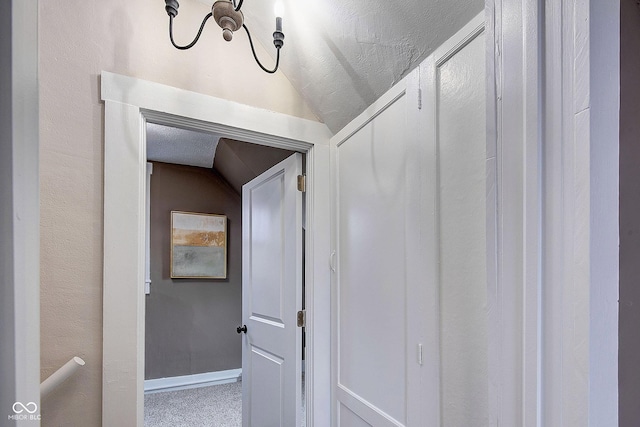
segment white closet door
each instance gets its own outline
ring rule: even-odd
[[[407,254],[412,248],[407,245],[407,234],[416,232],[409,227],[406,215],[412,197],[408,185],[412,179],[409,164],[412,133],[408,131],[407,111],[409,102],[406,89],[404,80],[339,135],[352,135],[335,142],[335,160],[338,238],[337,242],[338,274],[337,293],[337,389],[337,421],[339,426],[406,426],[419,408],[408,404],[410,395],[417,392],[418,375],[408,375],[413,370],[419,368],[416,352],[418,342],[409,319],[410,307],[419,302],[411,296],[412,283],[407,278]]]
[[[482,427],[488,423],[486,268],[486,175],[483,19],[480,15],[332,139],[336,265],[334,306],[334,406],[337,427],[395,426]]]

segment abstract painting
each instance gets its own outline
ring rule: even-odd
[[[195,213],[172,211],[171,216],[171,278],[204,278],[223,279],[227,277],[227,217],[223,215]]]

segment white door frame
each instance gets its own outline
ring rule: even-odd
[[[214,132],[234,139],[307,153],[307,187],[306,210],[307,237],[305,245],[306,261],[305,272],[307,317],[306,390],[308,427],[330,425],[330,280],[329,259],[330,255],[329,140],[331,133],[323,124],[134,78],[102,71],[101,80],[101,98],[105,103],[104,190],[103,351],[102,423],[105,427],[127,425],[134,419],[137,426],[143,426],[144,348],[145,209],[146,153],[145,125],[147,121],[167,125]]]
[[[489,172],[495,172],[495,203],[487,206],[488,230],[495,230],[493,242],[488,239],[488,301],[490,317],[489,360],[490,425],[536,426],[541,425],[586,426],[618,425],[618,205],[619,7],[618,3],[593,0],[558,2],[487,0],[487,144],[497,154]]]
[[[39,419],[40,415],[40,210],[39,155],[38,28],[38,2],[11,0],[3,4],[3,15],[0,19],[0,83],[2,94],[0,101],[0,219],[0,311],[2,318],[0,325],[0,370],[3,379],[0,385],[0,416],[6,426],[40,426],[40,420],[10,420],[5,417],[15,415],[11,408],[16,401],[26,404],[33,401],[38,411],[32,417]]]

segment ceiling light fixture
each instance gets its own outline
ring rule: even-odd
[[[176,44],[173,37],[173,18],[177,17],[179,5],[178,0],[165,0],[165,9],[169,17],[169,35],[171,42],[175,48],[182,50],[188,49],[194,46],[200,38],[204,27],[209,18],[213,17],[216,22],[222,29],[223,38],[227,41],[231,41],[233,37],[233,33],[242,27],[246,31],[254,58],[261,69],[268,73],[275,73],[278,69],[280,57],[280,50],[284,43],[284,35],[282,31],[282,6],[278,1],[274,9],[276,16],[276,29],[273,35],[273,42],[277,50],[275,67],[271,70],[264,67],[257,57],[251,35],[247,27],[244,23],[244,17],[241,11],[243,0],[224,0],[218,0],[213,3],[211,12],[206,15],[194,40],[189,44],[182,46]]]

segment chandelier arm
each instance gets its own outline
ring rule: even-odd
[[[275,66],[273,70],[269,70],[262,65],[257,56],[255,51],[253,42],[249,31],[246,25],[244,24],[243,23],[243,27],[247,33],[252,52],[255,60],[262,70],[268,73],[272,74],[276,72],[278,68],[279,64],[280,54],[280,50],[281,49],[277,48],[277,55],[276,62]],[[242,0],[239,1],[242,2]]]
[[[241,8],[243,3],[243,0],[239,0],[237,7],[236,6],[235,11],[240,11]],[[234,1],[234,6],[235,4],[235,0]]]
[[[191,48],[196,44],[200,37],[203,31],[205,25],[208,19],[212,17],[212,13],[210,11],[205,17],[202,22],[199,30],[194,40],[190,43],[188,45],[182,46],[176,44],[173,37],[173,16],[170,15],[169,32],[170,40],[174,47],[181,50],[185,50]]]

